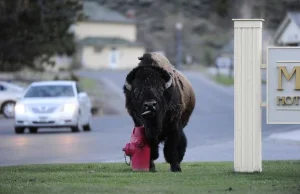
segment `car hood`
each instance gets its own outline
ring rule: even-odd
[[[18,101],[18,103],[21,103],[27,105],[59,105],[69,103],[77,103],[77,101],[75,97],[73,98],[24,98]]]
[[[5,91],[1,93],[1,97],[4,98],[6,98],[8,100],[17,100],[21,98],[22,98],[23,94],[22,92],[10,91]]]

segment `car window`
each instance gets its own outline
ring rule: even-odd
[[[41,86],[31,86],[30,88],[25,95],[25,98],[38,97],[72,97],[74,96],[74,92],[72,86],[70,85],[43,85]]]
[[[1,84],[0,85],[0,91],[5,91],[6,89],[6,87]]]

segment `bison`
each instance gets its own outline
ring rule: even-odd
[[[184,157],[187,145],[187,139],[183,129],[188,123],[195,106],[195,95],[191,84],[187,78],[170,64],[169,60],[164,56],[158,53],[153,52],[149,53],[145,53],[142,57],[138,58],[141,62],[127,74],[123,89],[126,101],[125,104],[127,111],[133,120],[135,126],[145,126],[145,134],[151,148],[150,164],[150,171],[155,171],[155,166],[154,162],[159,156],[159,144],[164,142],[164,147],[163,151],[165,160],[170,164],[170,171],[175,172],[181,172],[180,164]]]

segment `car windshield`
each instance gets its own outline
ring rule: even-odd
[[[73,97],[74,95],[73,87],[70,85],[45,85],[41,86],[31,86],[30,88],[26,93],[24,97],[26,98],[30,98],[49,97]]]

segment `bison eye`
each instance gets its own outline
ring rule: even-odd
[[[133,91],[133,92],[135,96],[139,95],[139,91],[138,88],[135,88]]]

